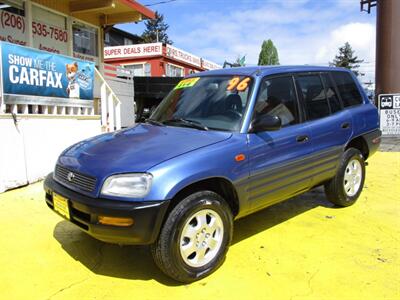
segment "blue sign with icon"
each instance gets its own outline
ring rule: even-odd
[[[95,63],[80,60],[65,56],[16,45],[2,42],[0,43],[2,56],[3,80],[3,92],[6,94],[27,95],[68,98],[93,100],[94,74]]]

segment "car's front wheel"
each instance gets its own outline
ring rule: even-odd
[[[184,199],[175,206],[168,216],[166,221],[156,242],[152,247],[152,252],[154,260],[157,265],[163,272],[177,281],[186,282],[192,282],[200,279],[208,275],[217,269],[222,263],[232,238],[233,222],[233,217],[230,208],[223,198],[214,192],[208,191],[201,191],[192,194]]]

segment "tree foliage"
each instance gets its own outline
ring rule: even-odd
[[[358,69],[360,65],[364,60],[357,59],[359,58],[353,54],[356,52],[354,51],[348,42],[346,42],[343,47],[339,47],[339,52],[335,57],[333,61],[334,62],[329,62],[330,66],[343,67],[352,70],[355,74],[357,76],[361,75]]]
[[[259,56],[258,65],[279,65],[279,58],[277,49],[270,38],[266,41],[264,40],[262,44],[261,50]]]
[[[144,43],[150,43],[161,42],[167,44],[173,44],[173,43],[169,38],[167,32],[169,25],[164,22],[164,16],[156,11],[155,15],[156,15],[155,19],[150,19],[145,22],[145,24],[146,28],[142,34],[143,42]]]

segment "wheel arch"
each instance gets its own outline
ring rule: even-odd
[[[193,182],[185,186],[175,193],[171,200],[168,210],[167,214],[181,201],[189,195],[199,191],[206,190],[212,191],[220,195],[227,203],[231,209],[233,216],[238,215],[240,207],[239,202],[239,198],[236,189],[231,181],[225,178],[221,177],[211,177]]]
[[[345,149],[346,150],[350,148],[354,148],[359,150],[363,156],[365,161],[369,156],[369,150],[368,145],[364,138],[361,135],[350,140],[346,146]]]

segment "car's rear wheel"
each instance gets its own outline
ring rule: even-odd
[[[210,274],[218,268],[222,263],[232,238],[233,222],[233,218],[230,208],[222,197],[215,193],[210,191],[201,191],[193,194],[185,198],[174,207],[168,216],[166,221],[156,242],[152,247],[152,252],[154,260],[158,267],[166,274],[176,280],[182,282],[192,282],[200,279]]]
[[[364,159],[360,151],[354,148],[349,148],[344,152],[339,168],[335,177],[325,184],[325,192],[329,200],[336,205],[345,207],[354,204],[360,195],[364,185],[365,177],[365,164]]]

